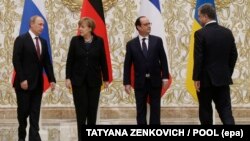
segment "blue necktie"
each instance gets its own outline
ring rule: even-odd
[[[146,38],[143,38],[142,41],[142,50],[145,57],[147,57],[147,46],[145,42]]]

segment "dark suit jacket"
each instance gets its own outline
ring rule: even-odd
[[[194,50],[194,63],[193,76],[193,80],[200,81],[201,87],[205,87],[213,85],[214,86],[221,86],[228,85],[233,83],[231,77],[233,73],[238,54],[237,51],[232,32],[228,29],[219,25],[216,23],[210,23],[201,29],[195,32],[194,39],[195,37]]]
[[[102,79],[103,77],[103,81],[108,81],[108,72],[104,47],[104,43],[102,38],[95,35],[93,35],[93,39],[91,44],[89,48],[87,48],[84,42],[84,38],[81,36],[74,36],[71,40],[69,49],[68,54],[66,66],[66,79],[70,79],[72,84],[73,85],[78,86],[82,85],[84,81],[88,81],[86,82],[91,86],[100,86],[102,83]]]
[[[52,63],[51,62],[47,44],[46,40],[40,37],[39,37],[42,47],[42,53],[40,57],[40,61],[37,55],[35,46],[31,36],[28,32],[24,34],[17,37],[14,43],[13,58],[13,63],[16,74],[13,85],[16,89],[21,89],[20,84],[22,81],[27,80],[28,82],[28,90],[32,90],[38,87],[43,87],[43,67],[48,77],[49,82],[56,82],[54,75]]]
[[[162,79],[168,79],[169,75],[167,59],[164,49],[162,39],[156,36],[150,35],[149,34],[148,51],[148,57],[146,58],[143,54],[141,45],[139,40],[139,36],[129,41],[126,46],[126,52],[124,66],[124,75],[123,84],[126,85],[131,84],[131,67],[133,63],[134,65],[134,69],[135,73],[134,74],[135,82],[134,87],[136,88],[134,89],[143,87],[143,86],[145,82],[145,77],[147,69],[149,70],[151,82],[153,87],[161,87],[162,83]]]

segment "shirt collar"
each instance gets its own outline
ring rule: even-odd
[[[36,36],[30,29],[29,31],[30,36],[31,34],[32,39],[36,39],[34,38],[39,36]]]
[[[142,37],[144,36],[139,35],[140,42],[143,38],[147,38],[145,39],[148,40],[149,36]]]
[[[205,24],[205,26],[212,23],[216,23],[216,20],[212,20],[210,21]]]

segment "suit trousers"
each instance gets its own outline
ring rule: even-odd
[[[30,126],[29,131],[29,141],[41,141],[41,139],[39,133],[39,125],[40,111],[42,96],[43,91],[42,88],[37,88],[34,90],[29,90],[15,89],[17,101],[17,116],[19,124],[18,131],[18,138],[21,139],[25,140],[26,135],[27,119],[29,117]]]
[[[79,141],[82,141],[81,134],[82,126],[86,125],[95,125],[96,123],[98,107],[100,94],[100,86],[92,87],[91,87],[86,84],[84,84],[80,86],[73,86],[73,98],[75,107],[76,115],[77,122],[78,136]]]
[[[149,124],[161,125],[160,124],[160,114],[161,96],[161,87],[152,87],[151,83],[150,78],[144,78],[146,79],[145,83],[143,87],[138,89],[139,88],[135,89],[135,95],[136,103],[137,117],[136,117],[138,126],[139,125],[146,125],[147,123],[146,114],[147,116],[147,102],[149,99],[150,107],[150,115]]]
[[[209,125],[213,124],[213,115],[212,100],[215,104],[215,108],[216,108],[218,113],[221,120],[224,125],[233,125],[235,124],[233,115],[232,114],[231,102],[230,91],[230,87],[228,86],[222,86],[218,87],[214,86],[210,86],[210,87],[201,88],[199,92],[197,94],[199,102],[199,116],[201,124],[209,124]]]

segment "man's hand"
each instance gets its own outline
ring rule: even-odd
[[[55,82],[52,82],[50,83],[51,91],[54,91],[55,90],[55,86],[56,86]]]
[[[162,81],[162,88],[165,89],[167,88],[168,81],[169,80],[165,79],[163,80]]]
[[[71,80],[70,79],[66,79],[66,80],[65,84],[68,89],[71,89],[72,88],[71,84]]]
[[[107,82],[106,80],[104,83],[104,88],[108,88],[109,84],[108,80]]]
[[[200,92],[200,81],[194,81],[195,88],[197,92]]]
[[[125,90],[127,94],[130,94],[131,92],[131,86],[129,85],[125,85]]]
[[[22,81],[20,85],[22,86],[20,87],[24,90],[27,90],[28,88],[28,82],[29,81],[26,80]]]

